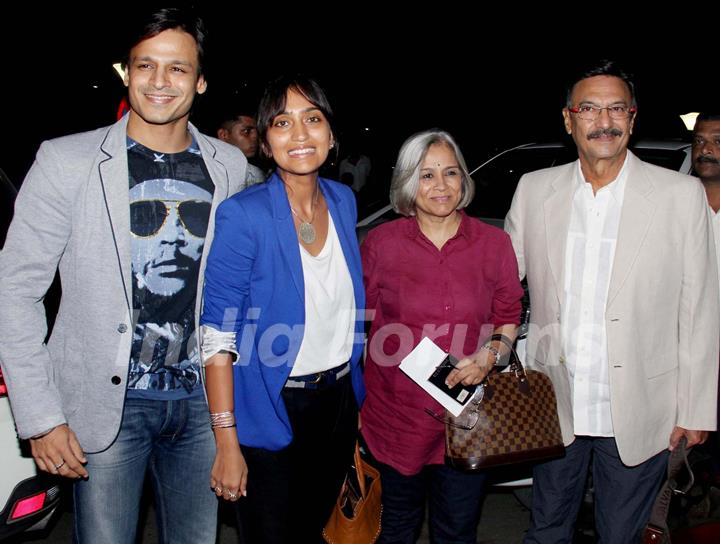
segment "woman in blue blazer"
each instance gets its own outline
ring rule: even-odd
[[[321,532],[336,500],[352,458],[357,428],[357,412],[365,393],[359,362],[362,350],[363,322],[355,316],[364,306],[361,264],[355,233],[356,213],[355,197],[349,187],[319,177],[318,172],[336,142],[331,128],[332,112],[323,90],[311,79],[298,77],[277,79],[266,89],[258,111],[258,129],[263,151],[273,158],[278,168],[266,183],[256,185],[227,200],[217,209],[215,238],[207,262],[201,332],[207,391],[217,450],[210,483],[217,495],[232,501],[244,495],[241,520],[249,542],[321,542]]]

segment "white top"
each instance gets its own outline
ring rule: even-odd
[[[313,256],[301,245],[300,249],[305,289],[305,328],[301,345],[293,367],[289,376],[300,376],[320,372],[339,366],[350,359],[353,346],[355,318],[355,301],[352,281],[332,218],[329,213],[328,232],[324,247],[317,256]]]
[[[565,261],[563,318],[561,322],[563,346],[569,371],[573,403],[574,429],[575,435],[610,436],[614,434],[611,414],[607,341],[605,317],[609,285],[613,266],[627,175],[626,171],[627,159],[615,180],[593,194],[592,185],[585,180],[578,160],[570,223],[566,242]]]

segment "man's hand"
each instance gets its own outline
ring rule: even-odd
[[[690,430],[677,426],[676,426],[671,433],[669,442],[670,444],[668,449],[671,451],[676,448],[682,436],[687,437],[687,447],[688,449],[695,445],[704,443],[708,437],[708,431],[696,430]]]
[[[88,478],[88,473],[83,465],[87,461],[74,432],[65,424],[58,426],[42,437],[30,439],[32,454],[40,470],[70,478]]]

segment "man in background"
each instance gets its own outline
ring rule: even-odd
[[[255,112],[241,104],[233,107],[223,118],[217,131],[217,138],[239,148],[248,160],[255,159],[258,151],[258,136],[255,118]],[[266,177],[262,170],[256,166],[248,163],[247,167],[246,184],[248,186],[265,181]]]

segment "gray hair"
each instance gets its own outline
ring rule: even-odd
[[[443,144],[452,149],[462,172],[462,195],[456,210],[464,209],[472,200],[475,190],[475,185],[470,175],[464,159],[459,147],[452,136],[447,132],[437,129],[431,129],[414,134],[408,138],[401,147],[392,177],[390,192],[390,201],[395,211],[405,216],[415,216],[415,202],[419,186],[420,172],[422,164],[430,147],[435,144]]]

